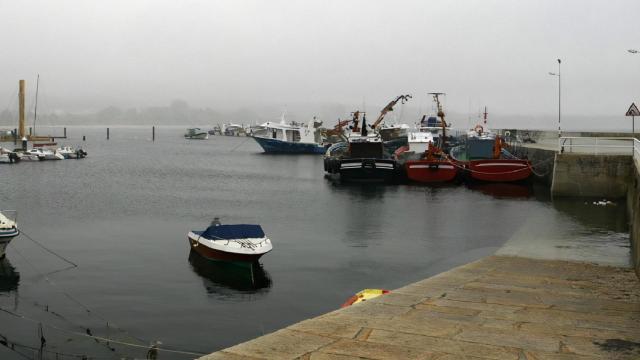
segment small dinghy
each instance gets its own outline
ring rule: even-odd
[[[220,260],[238,262],[257,262],[260,257],[273,249],[272,244],[270,239],[266,237],[260,225],[248,224],[244,224],[222,225],[216,217],[209,227],[203,231],[199,231],[193,230],[188,233],[188,239],[192,248],[201,255],[206,258],[213,260]]]

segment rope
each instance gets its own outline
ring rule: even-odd
[[[485,172],[477,170],[473,170],[460,165],[452,161],[448,163],[462,170],[467,171],[471,173],[487,175],[498,175],[509,174],[524,171],[528,169],[532,171],[536,176],[543,177],[549,173],[540,175],[534,171],[533,167],[538,166],[544,163],[548,162],[554,159],[550,158],[539,162],[534,165],[530,164],[525,168],[507,171],[501,172]]]
[[[253,137],[251,136],[246,136],[246,139],[243,139],[245,140],[241,142],[229,151],[229,152],[233,152],[234,151],[250,139]]]
[[[104,342],[139,348],[149,349],[149,346],[129,343],[106,338],[85,333],[81,333],[60,328],[54,325],[52,325],[30,318],[18,313],[0,307],[0,311],[29,322],[41,324],[46,327],[55,330],[79,337],[92,339],[98,342]],[[156,347],[157,350],[172,353],[188,355],[203,356],[207,354],[193,351],[175,350]]]
[[[48,350],[42,349],[35,347],[18,343],[14,341],[9,341],[7,337],[1,334],[0,335],[0,345],[3,345],[9,349],[21,355],[27,359],[32,359],[14,349],[15,346],[30,350],[39,352],[43,352],[53,354],[58,358],[59,356],[66,357],[73,357],[83,359],[88,359],[89,356],[82,354],[67,353],[58,351]],[[111,359],[114,357],[99,357],[91,356],[90,359],[97,359],[102,358],[107,359]]]
[[[27,234],[26,234],[22,228],[18,229],[22,235],[33,242],[46,251],[52,254],[62,260],[68,263],[74,267],[78,267],[79,266],[75,263],[67,259],[46,247],[39,242],[32,238]]]
[[[135,336],[129,333],[125,330],[120,328],[99,314],[93,311],[85,305],[70,294],[63,290],[45,274],[41,273],[36,266],[31,263],[21,252],[14,247],[14,251],[22,258],[29,266],[50,285],[57,288],[60,293],[79,306],[88,314],[96,317],[106,323],[107,328],[112,328],[129,337],[142,343],[147,343],[148,341]],[[84,327],[73,324],[72,325],[82,328]],[[63,317],[56,313],[53,314]],[[48,305],[47,308],[47,313],[48,311]],[[66,321],[71,324],[68,320]]]

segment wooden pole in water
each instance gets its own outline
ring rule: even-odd
[[[152,141],[155,141],[155,126],[153,126],[152,129]]]
[[[25,80],[19,80],[19,129],[18,136],[22,139],[25,135]]]
[[[107,139],[108,141],[110,136],[108,135],[110,135],[109,132],[109,128],[107,128]]]
[[[67,136],[67,128],[65,127],[63,129],[64,133],[64,137],[66,140]]]

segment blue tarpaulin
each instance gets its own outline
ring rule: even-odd
[[[234,224],[232,225],[213,225],[208,228],[200,236],[213,240],[220,239],[235,239],[258,238],[264,237],[265,235],[260,225],[246,224]]]

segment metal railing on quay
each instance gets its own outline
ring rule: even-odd
[[[636,156],[636,151],[640,157],[640,144],[637,139],[630,137],[560,137],[558,140],[558,150],[561,154],[565,152],[574,153],[604,154],[619,155],[632,155]]]

